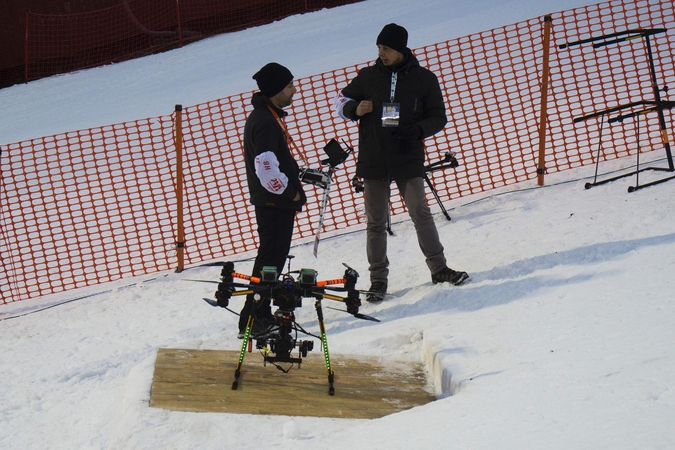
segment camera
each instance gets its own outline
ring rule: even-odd
[[[347,151],[343,150],[342,146],[334,139],[331,139],[323,150],[328,157],[328,158],[321,160],[321,164],[330,166],[327,173],[317,169],[303,168],[300,170],[299,177],[300,181],[326,189],[330,185],[332,171],[345,161],[353,150],[353,148],[347,146]]]

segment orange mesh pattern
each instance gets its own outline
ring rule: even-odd
[[[174,115],[68,133],[2,146],[0,251],[3,256],[0,278],[3,303],[175,267],[177,196],[175,181]],[[428,163],[437,162],[446,151],[457,151],[461,167],[431,172],[431,178],[442,202],[536,178],[544,21],[538,18],[413,50],[419,61],[438,75],[447,102],[449,125],[427,141]],[[631,102],[654,99],[644,38],[594,50],[591,44],[559,49],[559,45],[614,32],[642,28],[674,28],[675,13],[672,1],[609,2],[552,14],[546,150],[546,166],[548,174],[595,163],[601,123],[612,115],[575,123],[573,119]],[[253,211],[248,202],[242,140],[243,125],[250,110],[251,91],[182,109],[184,188],[185,263],[189,265],[256,249],[257,244]],[[358,146],[358,127],[335,116],[330,99],[353,78],[365,63],[296,80],[298,92],[285,123],[309,167],[319,168],[324,146],[332,137],[354,147]],[[362,223],[362,197],[350,186],[357,159],[353,155],[336,171],[322,231],[335,232]],[[614,159],[636,154],[638,121],[630,118],[622,123],[604,124],[600,160]],[[673,81],[675,38],[672,32],[651,36],[659,87]],[[308,205],[298,216],[295,242],[311,239],[316,231],[322,191],[308,185]],[[643,152],[665,148],[655,112],[640,118],[640,147]],[[406,209],[396,194],[392,198],[392,215],[399,215]],[[667,130],[672,133],[673,114],[666,110]],[[437,204],[429,191],[428,200],[433,209]]]
[[[168,116],[35,139],[7,146],[2,153],[2,264],[2,301],[33,297],[170,268],[172,263],[171,247],[174,241],[175,201],[173,133],[173,120]]]

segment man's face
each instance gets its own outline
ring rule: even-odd
[[[280,108],[283,108],[290,105],[293,95],[297,92],[292,80],[283,90],[271,98],[270,99],[274,105]]]
[[[389,47],[382,45],[377,45],[378,49],[378,56],[381,60],[384,65],[389,67],[394,66],[402,62],[404,58],[403,54]]]

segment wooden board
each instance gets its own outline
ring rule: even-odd
[[[335,378],[335,396],[328,395],[328,376],[322,353],[309,355],[303,359],[301,367],[294,366],[286,374],[271,364],[263,365],[263,357],[256,351],[246,354],[237,390],[232,390],[235,370],[239,355],[238,351],[180,349],[158,349],[149,405],[160,408],[181,411],[219,412],[299,416],[355,418],[376,418],[428,403],[436,399],[429,389],[424,369],[419,363],[384,361],[374,357],[331,355],[331,363]],[[287,370],[290,364],[279,364]]]

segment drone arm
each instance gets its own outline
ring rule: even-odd
[[[251,289],[246,285],[238,283],[231,283],[221,282],[218,287],[218,289],[215,294],[218,306],[223,307],[229,306],[229,301],[232,296],[238,296],[252,294],[254,294],[258,291]],[[248,288],[248,289],[236,291],[237,287]]]
[[[251,276],[235,272],[231,272],[231,277],[236,278],[238,278],[250,281],[253,283],[260,283],[261,279],[258,277]]]
[[[336,301],[345,302],[346,299],[342,297],[335,295],[330,294],[323,292],[312,292],[312,294],[315,298],[322,299],[327,299]]]
[[[323,280],[317,281],[316,284],[317,287],[322,287],[331,285],[342,284],[346,283],[346,279],[344,278],[339,278],[341,279]]]

